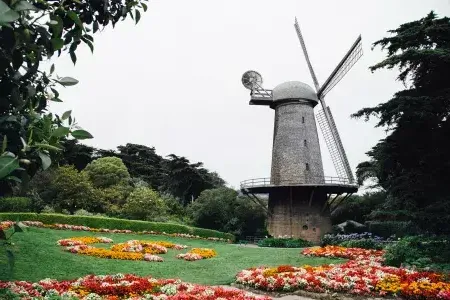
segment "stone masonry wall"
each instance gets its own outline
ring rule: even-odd
[[[275,107],[275,115],[273,145],[272,158],[271,179],[271,183],[277,185],[289,183],[322,183],[324,176],[318,135],[312,103],[308,101],[294,100],[292,102],[284,103]]]
[[[268,230],[269,234],[275,237],[282,236],[291,236],[304,239],[315,243],[319,243],[322,236],[326,233],[330,232],[332,228],[329,210],[322,212],[323,205],[327,199],[325,194],[315,190],[310,206],[311,188],[302,187],[304,188],[292,188],[292,199],[290,188],[282,189],[270,193],[269,198],[269,210],[270,214],[268,218]]]

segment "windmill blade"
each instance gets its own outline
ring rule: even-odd
[[[295,18],[295,22],[294,26],[296,30],[298,37],[300,41],[301,46],[303,50],[304,55],[307,62],[308,66],[310,72],[315,86],[317,91],[319,90],[319,86],[320,87],[316,76],[311,63],[309,57],[304,40],[298,23],[297,18]]]
[[[338,177],[347,178],[350,184],[354,183],[354,177],[352,172],[344,149],[333,118],[330,110],[328,106],[325,109],[328,111],[320,110],[316,115],[318,123],[324,137],[326,144],[331,156],[333,164],[336,170]],[[329,118],[327,118],[326,113],[328,114]]]
[[[318,91],[319,98],[323,97],[336,85],[353,66],[360,58],[363,54],[361,39],[361,34],[356,40],[350,49],[328,78],[323,85]]]

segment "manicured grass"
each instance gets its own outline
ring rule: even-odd
[[[27,232],[15,234],[12,239],[16,256],[14,278],[6,278],[6,256],[2,253],[0,257],[0,280],[19,280],[36,281],[44,278],[67,279],[73,279],[89,274],[133,273],[140,275],[150,275],[157,278],[179,278],[188,282],[213,285],[228,284],[234,281],[235,274],[243,269],[259,266],[275,266],[284,264],[299,265],[316,265],[337,262],[337,260],[321,258],[311,258],[302,256],[299,249],[287,249],[253,248],[229,244],[208,241],[147,235],[115,234],[69,231],[35,228],[30,228]],[[161,255],[166,261],[160,263],[154,262],[117,260],[97,258],[65,252],[62,247],[55,244],[57,240],[76,236],[105,236],[113,239],[115,243],[123,242],[134,239],[147,240],[164,240],[195,247],[214,248],[219,255],[211,259],[192,262],[176,259],[176,254],[185,252],[189,250],[177,250],[169,249],[168,253]],[[98,247],[108,247],[111,245],[99,244],[94,245]]]

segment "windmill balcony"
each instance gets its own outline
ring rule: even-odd
[[[295,187],[299,188],[304,187],[312,187],[323,188],[326,190],[330,189],[334,190],[339,189],[355,191],[358,189],[358,185],[353,182],[351,183],[346,177],[340,177],[324,176],[312,181],[315,183],[306,183],[300,180],[298,181],[282,181],[277,184],[276,185],[272,183],[270,178],[257,178],[245,180],[240,183],[240,189],[245,192],[250,190],[255,193],[267,193],[274,189],[286,187]]]

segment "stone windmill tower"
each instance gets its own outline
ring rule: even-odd
[[[251,91],[250,105],[265,105],[275,110],[275,116],[272,157],[271,178],[264,178],[252,179],[241,182],[241,191],[255,201],[261,204],[258,194],[269,194],[268,213],[268,231],[273,236],[286,236],[297,237],[316,242],[320,240],[321,236],[331,230],[330,206],[339,196],[348,197],[358,190],[331,112],[324,99],[325,95],[335,86],[362,55],[361,37],[358,38],[324,84],[320,86],[313,70],[297,20],[295,20],[295,26],[316,90],[303,82],[291,81],[279,84],[273,90],[263,89],[262,84],[262,78],[260,74],[254,71],[247,71],[242,78],[243,85]],[[316,116],[337,173],[339,177],[328,177],[324,175],[317,128],[316,123]],[[323,109],[314,116],[314,107],[320,103]]]

